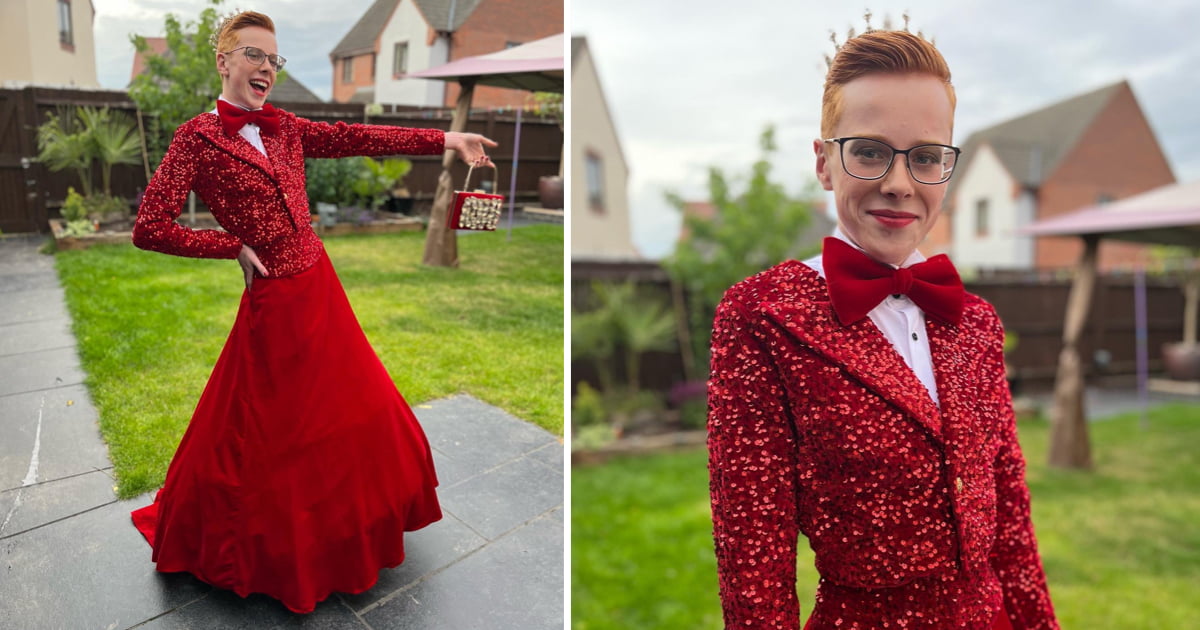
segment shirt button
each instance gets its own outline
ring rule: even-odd
[[[955,482],[956,486],[956,490],[960,493],[962,492],[963,488],[963,481],[960,476],[958,477]]]
[[[287,193],[283,193],[283,195],[282,196],[285,201],[289,198],[288,197]],[[914,337],[915,339],[915,334]]]
[[[918,340],[918,336],[916,332],[913,332],[912,334],[912,338],[915,342],[916,341]]]

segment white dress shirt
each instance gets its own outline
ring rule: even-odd
[[[267,157],[267,153],[261,137],[259,126],[255,123],[247,123],[239,130],[239,134],[244,138],[263,155]],[[218,99],[240,108],[249,111],[253,111],[229,101],[221,95]],[[215,107],[210,113],[218,114],[218,111]]]
[[[939,404],[936,382],[933,372],[930,347],[925,325],[925,316],[923,311],[905,295],[890,295],[868,313],[868,317],[881,331],[926,388],[934,403]],[[825,278],[821,254],[802,262]],[[919,251],[914,250],[900,267],[908,267],[927,260]],[[864,251],[846,237],[840,228],[836,228],[832,236]]]

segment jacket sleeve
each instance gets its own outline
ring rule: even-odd
[[[238,238],[226,232],[213,229],[192,229],[175,222],[181,213],[188,194],[193,188],[197,175],[197,164],[201,139],[185,125],[177,130],[162,162],[147,186],[132,232],[132,241],[138,248],[181,256],[205,258],[236,258],[240,252],[242,244]]]
[[[1003,331],[997,320],[994,332],[997,340],[988,351],[983,367],[989,378],[993,398],[1001,407],[1001,445],[994,463],[997,502],[996,511],[997,526],[996,537],[990,556],[990,563],[1001,582],[1005,605],[1013,630],[1055,630],[1059,628],[1050,599],[1042,563],[1038,552],[1030,511],[1030,496],[1025,475],[1025,463],[1018,440],[1011,395],[1005,376],[1003,356]]]
[[[438,129],[423,129],[376,125],[316,122],[297,116],[295,120],[301,139],[304,156],[314,158],[333,158],[362,155],[371,156],[398,155],[434,155],[443,153],[445,133]]]
[[[711,502],[719,584],[726,628],[795,630],[799,625],[799,610],[795,587],[796,576],[797,514],[794,434],[784,407],[784,390],[762,337],[754,333],[740,306],[727,296],[718,308],[712,337],[709,391],[708,437]]]

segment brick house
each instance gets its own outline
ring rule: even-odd
[[[1018,231],[1031,222],[1129,196],[1175,182],[1170,166],[1128,82],[1123,80],[975,132],[964,142],[962,157],[948,188],[944,213],[922,247],[925,254],[949,253],[960,268],[967,270],[996,269],[1056,269],[1074,265],[1082,251],[1082,244],[1075,238],[1021,236]],[[1101,269],[1122,268],[1144,262],[1147,252],[1145,246],[1105,240],[1100,251]]]
[[[441,65],[462,58],[494,52],[563,32],[564,14],[562,0],[376,0],[330,53],[333,75],[332,101],[442,107],[455,105],[459,90],[457,83],[403,78],[407,73]],[[473,106],[497,108],[525,106],[530,96],[526,91],[480,86],[474,92]]]

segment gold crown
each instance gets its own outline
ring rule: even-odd
[[[909,33],[910,16],[907,10],[902,14],[903,26],[899,29],[893,29],[893,23],[890,15],[884,16],[882,29],[875,29],[870,22],[874,14],[868,7],[864,14],[865,29],[863,35],[877,30],[901,30]],[[834,46],[834,52],[832,56],[828,54],[824,55],[827,68],[832,65],[833,59],[840,50],[843,44],[838,42],[838,34],[830,29],[830,39]],[[847,31],[846,41],[855,38],[858,34],[852,25]],[[916,35],[922,39],[926,39],[923,32],[918,30]],[[937,44],[932,37],[927,40],[932,45]]]

